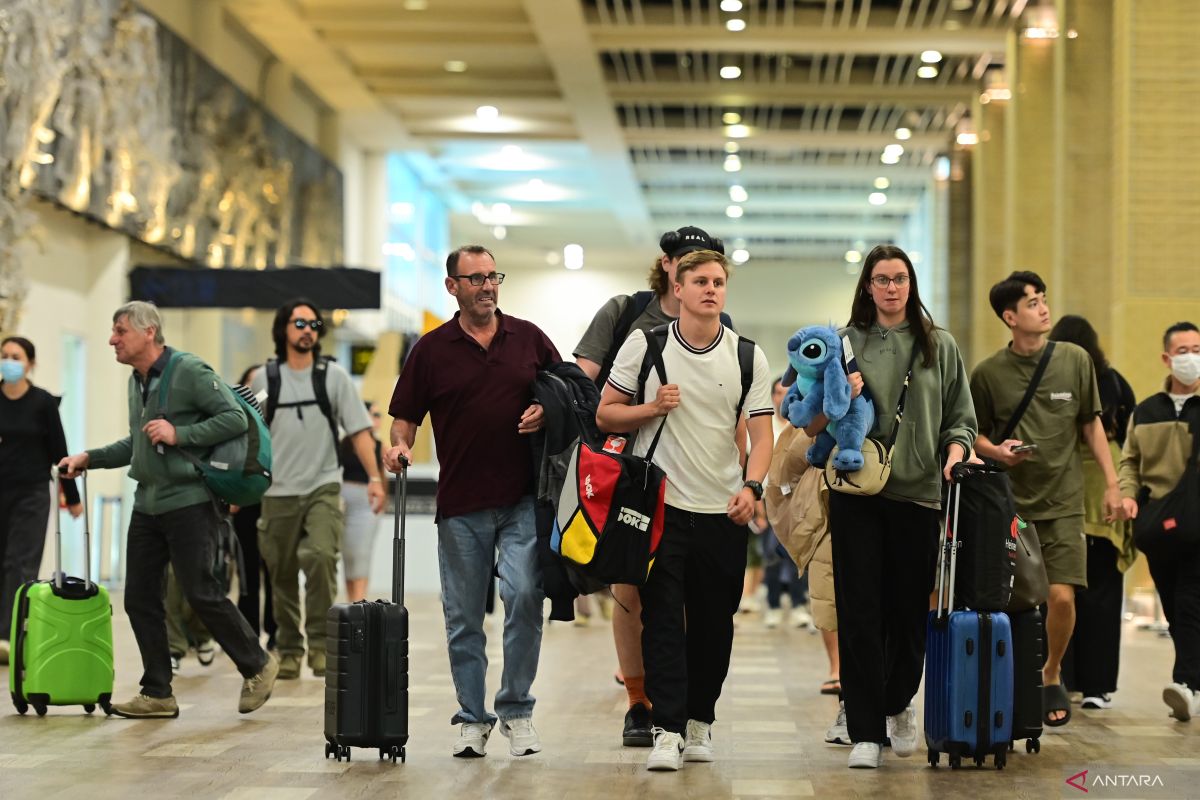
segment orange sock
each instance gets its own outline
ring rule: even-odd
[[[651,709],[651,704],[645,692],[645,676],[633,676],[625,675],[625,686],[628,695],[630,707],[638,703],[643,704],[647,709]]]

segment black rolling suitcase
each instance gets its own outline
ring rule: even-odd
[[[1040,609],[1036,608],[1021,612],[1009,612],[1011,622],[1014,663],[1014,705],[1012,735],[1014,742],[1025,739],[1026,753],[1040,752],[1040,738],[1043,732],[1042,684],[1042,669],[1045,659],[1044,643],[1045,639],[1043,618]]]
[[[408,737],[408,613],[404,605],[404,532],[407,480],[406,464],[399,474],[399,496],[396,502],[393,551],[393,600],[362,601],[331,606],[327,618],[327,654],[325,716],[326,757],[350,760],[352,747],[378,748],[380,758],[405,761]]]

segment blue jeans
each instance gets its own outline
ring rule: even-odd
[[[516,719],[531,717],[535,699],[529,692],[536,675],[541,644],[544,597],[538,560],[533,497],[525,496],[514,506],[486,510],[442,519],[438,523],[438,546],[442,595],[451,671],[460,708],[451,720],[452,724]],[[494,555],[498,551],[499,593],[505,609],[501,687],[495,698],[495,715],[487,712],[485,698],[487,661],[483,623]]]

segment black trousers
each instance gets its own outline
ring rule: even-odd
[[[647,695],[652,704],[654,725],[682,735],[690,718],[711,724],[715,719],[715,705],[728,672],[733,640],[733,621],[740,599],[746,562],[748,527],[734,524],[725,514],[698,514],[667,506],[663,536],[647,581],[641,589],[643,631],[642,640]]]
[[[1175,650],[1175,659],[1172,677],[1173,682],[1185,684],[1194,690],[1200,689],[1200,545],[1180,546],[1171,544],[1146,552],[1149,567],[1167,619]]]
[[[850,738],[855,742],[882,742],[886,735],[885,717],[903,712],[915,695],[922,679],[927,619],[936,569],[939,511],[878,496],[853,496],[830,491],[830,517],[840,657],[840,676]]]
[[[1076,615],[1075,628],[1063,661],[1063,680],[1070,690],[1082,692],[1086,696],[1098,696],[1116,691],[1119,665],[1123,592],[1123,576],[1117,567],[1118,550],[1108,539],[1088,535],[1087,539],[1087,589],[1077,592],[1075,597]]]
[[[190,606],[245,677],[253,677],[265,666],[267,657],[254,632],[233,603],[225,595],[213,568],[217,550],[217,516],[211,504],[205,502],[155,516],[134,510],[128,531],[125,606],[143,661],[144,672],[141,682],[144,694],[153,697],[170,697],[172,676],[164,604],[166,566],[170,564]]]
[[[39,483],[0,487],[0,640],[9,640],[15,593],[21,584],[36,579],[43,553],[50,507],[49,480]]]
[[[245,577],[245,583],[237,604],[238,608],[256,634],[263,632],[268,633],[268,645],[274,642],[277,626],[274,618],[271,583],[266,564],[260,557],[257,524],[261,509],[259,503],[251,506],[241,507],[233,517],[235,531],[241,547]],[[260,600],[260,592],[265,592],[265,599]]]

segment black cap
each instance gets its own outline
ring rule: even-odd
[[[707,232],[700,228],[692,226],[687,226],[664,234],[660,241],[660,247],[666,255],[673,259],[694,251],[709,250],[723,253],[723,247],[719,240],[714,240]]]

